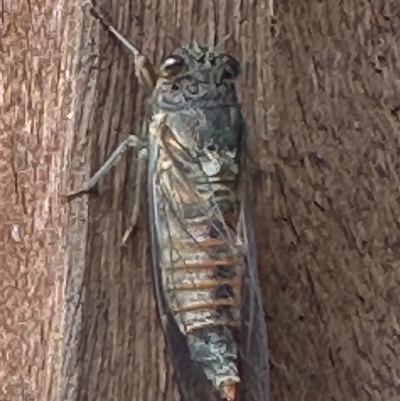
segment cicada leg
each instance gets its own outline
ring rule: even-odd
[[[117,164],[120,158],[125,151],[130,147],[142,147],[144,146],[143,142],[139,140],[136,136],[131,135],[123,141],[104,164],[90,179],[86,181],[80,189],[61,195],[65,202],[69,201],[82,194],[90,192],[90,191],[98,182],[113,166]]]
[[[121,34],[117,31],[107,19],[104,14],[99,7],[92,4],[92,13],[114,36],[134,55],[135,59],[135,74],[138,78],[139,82],[146,90],[150,92],[154,89],[156,82],[156,75],[154,67],[146,57]]]
[[[126,242],[130,235],[133,231],[136,225],[140,207],[140,200],[142,185],[142,178],[144,174],[145,166],[147,160],[148,154],[147,149],[142,149],[139,153],[137,172],[136,177],[135,196],[132,214],[129,226],[124,235],[121,242],[121,246],[125,245]]]

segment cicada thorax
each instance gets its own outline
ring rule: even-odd
[[[168,308],[181,332],[185,335],[192,359],[200,364],[206,376],[225,399],[235,400],[235,383],[240,382],[238,367],[238,351],[234,333],[235,328],[241,325],[241,307],[242,281],[245,262],[240,250],[238,229],[240,214],[240,148],[243,132],[243,120],[232,80],[238,72],[237,61],[225,55],[214,55],[209,51],[205,52],[196,47],[180,49],[180,54],[172,56],[164,62],[153,96],[153,113],[150,125],[150,163],[154,167],[149,177],[153,202],[158,260],[163,296]]]

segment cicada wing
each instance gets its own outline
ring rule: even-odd
[[[168,229],[169,223],[166,217],[166,212],[170,205],[166,202],[167,196],[163,196],[163,186],[159,179],[160,172],[157,171],[156,162],[159,150],[156,143],[150,143],[149,153],[148,186],[149,218],[151,238],[152,276],[153,285],[158,314],[162,327],[168,355],[167,362],[172,363],[174,379],[180,393],[181,401],[222,401],[212,388],[199,364],[192,360],[188,346],[186,337],[180,330],[176,321],[168,307],[162,283],[161,266],[161,246],[172,248],[173,244],[160,243],[158,224],[164,224],[163,230]]]
[[[248,145],[247,126],[243,120],[242,128],[241,143],[239,147],[240,183],[240,210],[238,236],[243,243],[245,270],[242,283],[242,302],[241,311],[242,323],[238,343],[241,375],[243,379],[243,384],[241,390],[241,401],[269,401],[269,359],[267,331],[262,295],[259,278],[258,259],[253,217],[251,212],[249,182],[249,165],[250,161]]]
[[[257,268],[257,252],[252,217],[245,199],[242,204],[241,217],[241,228],[243,232],[245,247],[245,265],[246,267],[243,279],[242,292],[242,306],[241,310],[242,324],[238,343],[240,363],[240,367],[243,383],[241,391],[241,400],[246,401],[268,401],[269,397],[269,359],[267,333],[263,303]]]
[[[227,343],[227,347],[237,347],[240,381],[234,401],[267,401],[268,393],[268,352],[264,313],[257,269],[257,259],[253,226],[245,198],[247,191],[238,188],[232,189],[231,206],[238,200],[241,208],[233,212],[235,225],[228,222],[226,210],[221,210],[221,204],[217,199],[211,183],[204,185],[202,189],[212,196],[205,198],[197,197],[196,184],[191,181],[188,175],[181,174],[175,169],[169,169],[171,159],[165,158],[165,149],[161,149],[156,141],[150,142],[149,161],[148,194],[150,215],[153,275],[154,290],[160,318],[163,328],[167,349],[174,371],[174,376],[180,391],[182,401],[220,401],[221,397],[206,377],[204,369],[194,359],[188,347],[188,336],[183,333],[170,309],[171,298],[167,298],[165,278],[167,269],[179,269],[178,265],[186,265],[185,256],[180,257],[177,249],[181,244],[172,241],[176,230],[185,231],[186,221],[180,209],[185,202],[181,196],[200,200],[195,202],[196,215],[208,220],[209,232],[213,232],[220,242],[222,251],[233,264],[230,269],[240,271],[244,266],[241,285],[241,312],[239,328],[235,323],[235,317],[228,318],[227,325],[234,335],[236,344]],[[195,249],[198,245],[198,252],[204,252],[196,237],[189,238]],[[201,360],[205,361],[205,355],[212,349],[204,342],[205,349],[199,351],[202,355]],[[165,126],[158,126],[167,135],[169,128]],[[205,173],[201,181],[208,179]],[[244,147],[239,150],[245,155]],[[243,164],[240,168],[245,173]],[[179,187],[182,191],[174,191]],[[210,254],[209,261],[214,258]]]

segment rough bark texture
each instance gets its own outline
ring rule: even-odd
[[[270,342],[272,400],[397,401],[400,393],[400,58],[400,4],[395,1],[258,1],[222,0],[214,2],[191,0],[115,0],[105,8],[117,28],[157,64],[173,48],[194,38],[211,44],[231,34],[223,46],[241,60],[244,70],[239,89],[250,132],[254,163],[252,179],[255,193],[260,262]],[[131,56],[78,3],[47,0],[38,2],[2,2],[1,45],[1,227],[1,333],[0,401],[28,400],[112,401],[168,401],[176,399],[157,321],[151,287],[144,197],[138,230],[124,249],[118,246],[132,209],[135,172],[133,152],[128,152],[117,167],[99,183],[100,196],[82,197],[63,207],[59,201],[59,191],[76,187],[100,166],[124,137],[137,130],[143,117],[145,95],[136,83]]]
[[[62,331],[65,297],[63,293],[66,253],[63,244],[63,226],[65,214],[59,203],[58,194],[64,169],[62,165],[64,138],[67,132],[67,113],[71,99],[69,95],[72,88],[76,38],[71,33],[71,26],[82,18],[79,14],[74,16],[73,4],[56,0],[28,1],[21,0],[11,1],[5,0],[0,3],[0,223],[1,230],[0,245],[0,401],[32,401],[57,399],[58,372],[62,339]]]

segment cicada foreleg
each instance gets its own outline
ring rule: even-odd
[[[154,67],[146,57],[140,53],[140,51],[134,46],[115,28],[112,25],[105,16],[98,6],[92,4],[91,12],[134,56],[135,60],[135,73],[140,83],[149,93],[154,89],[156,82],[156,75]]]
[[[90,192],[103,176],[108,173],[111,168],[117,164],[123,154],[128,148],[133,147],[142,147],[142,151],[148,151],[144,148],[145,144],[135,136],[131,135],[122,142],[109,158],[97,172],[88,180],[84,183],[80,189],[73,191],[63,195],[64,201],[69,201],[82,194]]]

